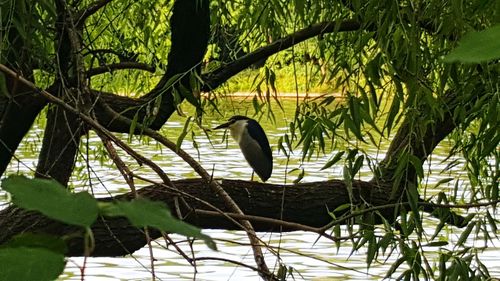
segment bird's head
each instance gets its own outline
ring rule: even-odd
[[[237,115],[230,117],[230,119],[225,123],[220,125],[213,129],[222,129],[229,128],[232,137],[239,143],[242,137],[246,130],[248,122],[251,119],[245,116]]]
[[[248,120],[251,120],[248,117],[239,115],[236,115],[229,118],[228,122],[222,124],[214,128],[214,130],[227,128],[231,129],[240,124],[246,124]]]

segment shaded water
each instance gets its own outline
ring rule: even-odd
[[[262,240],[269,243],[279,255],[265,251],[268,265],[277,270],[279,262],[293,269],[289,280],[377,280],[383,278],[392,264],[398,257],[398,253],[378,258],[382,263],[375,263],[367,270],[365,248],[352,253],[352,245],[345,241],[338,250],[331,241],[322,238],[317,241],[317,235],[300,231],[281,234],[273,233],[260,234]],[[299,172],[287,173],[296,168],[305,168],[304,182],[321,181],[329,179],[342,179],[342,162],[324,171],[320,170],[335,151],[313,157],[311,161],[301,162],[300,147],[296,148],[290,159],[276,149],[278,138],[288,131],[287,124],[293,117],[295,101],[284,101],[285,114],[276,109],[276,123],[272,123],[265,117],[260,120],[268,135],[272,147],[275,163],[270,183],[290,183],[297,177]],[[155,273],[158,280],[258,280],[256,273],[249,269],[219,260],[198,261],[196,270],[170,246],[166,249],[164,240],[159,239],[154,242]],[[233,140],[223,141],[224,131],[210,132],[210,140],[198,130],[193,144],[190,133],[181,147],[194,156],[203,166],[217,177],[232,179],[250,179],[251,171]],[[84,266],[85,280],[151,280],[150,254],[148,248],[143,248],[131,256],[114,258],[69,258],[66,269],[60,280],[81,280],[80,268]],[[102,150],[95,135],[90,135],[87,146],[83,145],[80,160],[87,158],[85,152],[88,148],[89,168],[80,161],[72,181],[76,189],[92,187],[90,191],[99,197],[127,191],[126,184],[110,160],[99,156]],[[254,266],[253,256],[249,247],[241,244],[248,243],[246,235],[240,231],[203,230],[217,241],[219,252],[210,251],[203,243],[196,241],[192,247],[194,256],[224,258]],[[137,138],[132,139],[131,146],[160,165],[172,179],[197,177],[191,168],[172,152],[154,142]],[[466,177],[461,164],[443,174],[439,172],[453,159],[446,160],[448,145],[446,140],[435,152],[426,167],[427,194],[434,194],[444,189],[451,191],[454,180],[448,185],[441,185],[437,191],[432,186],[444,178],[451,177],[455,179],[462,177],[465,189]],[[27,173],[35,167],[39,142],[43,131],[36,126],[16,154],[21,162],[13,161],[8,169],[10,173]],[[488,266],[492,276],[500,276],[500,244],[490,245],[482,254],[482,262]],[[162,129],[163,134],[174,140],[182,130],[185,119],[177,116],[166,123]],[[381,161],[390,141],[384,141],[379,148],[368,145],[360,145],[373,161]],[[235,100],[223,106],[244,115],[252,115],[251,103]],[[158,179],[157,175],[145,167],[141,167],[126,155],[121,153],[131,169],[151,179]],[[228,118],[215,115],[206,116],[209,127],[213,128]],[[450,243],[457,240],[462,230],[451,228],[444,234]],[[359,179],[369,180],[372,172],[365,164],[359,174]],[[426,218],[425,227],[430,236],[434,231],[436,220]],[[180,243],[180,247],[188,254],[192,251],[188,243]],[[470,240],[469,244],[479,247],[485,242]],[[183,237],[172,234],[173,241],[184,241]],[[147,184],[136,181],[138,186]],[[438,248],[430,248],[431,253]]]

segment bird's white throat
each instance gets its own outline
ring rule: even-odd
[[[241,136],[245,133],[245,129],[247,125],[247,120],[238,120],[229,126],[229,127],[231,135],[236,141],[239,145],[241,138]]]

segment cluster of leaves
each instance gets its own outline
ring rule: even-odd
[[[216,2],[216,17],[211,20],[223,30],[231,29],[231,43],[224,46],[232,49],[233,59],[241,50],[245,53],[308,25],[323,20],[359,18],[362,25],[360,32],[327,34],[296,46],[269,59],[259,78],[254,78],[257,93],[264,84],[266,93],[276,91],[275,78],[269,75],[277,67],[296,63],[302,68],[305,54],[320,58],[328,73],[322,82],[335,81],[344,96],[326,95],[321,99],[300,103],[288,132],[279,139],[278,147],[287,157],[294,148],[301,147],[302,161],[307,160],[318,153],[334,151],[323,169],[328,169],[340,162],[344,162],[344,179],[348,182],[359,176],[360,167],[367,162],[372,168],[378,165],[377,159],[372,159],[363,149],[368,146],[380,148],[382,142],[392,139],[395,131],[403,125],[408,125],[410,137],[416,143],[423,142],[427,127],[437,132],[442,128],[432,126],[448,114],[450,94],[454,97],[453,102],[460,105],[452,115],[453,121],[457,128],[451,136],[454,146],[449,152],[449,158],[457,157],[441,172],[445,173],[465,158],[470,187],[464,190],[457,178],[451,194],[441,193],[439,198],[420,184],[425,179],[424,160],[414,156],[413,147],[407,146],[395,158],[393,193],[406,179],[409,167],[414,170],[419,180],[416,186],[410,186],[402,194],[391,194],[410,199],[411,211],[398,220],[404,234],[402,239],[393,233],[393,226],[382,229],[384,236],[378,238],[372,230],[360,232],[362,242],[353,243],[357,249],[364,245],[369,247],[368,264],[376,260],[375,252],[384,251],[390,244],[401,253],[401,257],[387,275],[393,274],[405,261],[410,268],[400,277],[453,279],[458,277],[476,278],[488,276],[488,271],[478,259],[477,248],[465,246],[464,242],[473,233],[494,239],[488,229],[496,229],[498,222],[486,207],[487,215],[470,222],[452,251],[440,247],[438,271],[433,268],[427,257],[425,246],[442,247],[447,241],[433,241],[443,230],[444,222],[436,227],[436,232],[429,241],[426,237],[419,203],[420,194],[444,204],[496,202],[498,198],[499,166],[500,160],[498,146],[500,135],[498,128],[498,113],[500,109],[498,72],[499,46],[498,9],[499,1],[420,1],[400,2],[360,1],[328,3],[296,0],[286,4],[274,1],[235,3],[228,5]],[[435,185],[436,190],[452,180],[448,178]],[[260,114],[261,106],[254,106],[256,114]],[[301,180],[304,175],[303,169],[297,180]],[[489,27],[481,32],[469,32]],[[461,199],[456,196],[459,192],[463,194]]]
[[[151,227],[166,232],[179,234],[203,240],[210,249],[216,249],[215,242],[208,236],[202,233],[200,229],[183,222],[173,217],[168,209],[163,204],[143,198],[137,198],[131,201],[99,202],[87,192],[71,193],[54,180],[36,179],[29,179],[22,176],[10,176],[2,181],[2,189],[10,193],[13,203],[27,210],[39,212],[52,219],[65,223],[81,227],[84,236],[86,254],[92,251],[92,233],[91,226],[99,216],[116,217],[126,217],[132,225],[139,228]],[[54,280],[63,272],[66,262],[64,256],[66,249],[64,238],[27,233],[15,237],[10,241],[0,247],[0,280]]]

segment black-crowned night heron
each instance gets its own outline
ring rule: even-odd
[[[238,144],[245,158],[249,164],[257,174],[264,182],[270,178],[272,172],[273,160],[271,149],[266,135],[263,129],[256,120],[243,116],[237,115],[230,118],[227,123],[217,126],[215,129],[229,128],[231,134]]]

